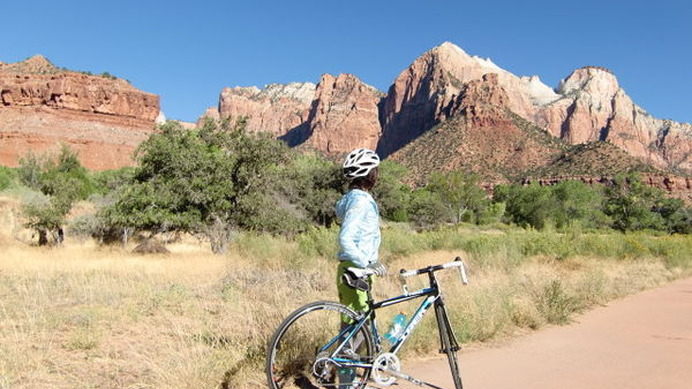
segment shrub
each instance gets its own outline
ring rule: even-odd
[[[0,166],[0,191],[7,189],[14,185],[17,178],[15,170],[4,166]]]
[[[534,297],[536,302],[536,306],[548,323],[555,324],[565,324],[569,322],[572,314],[579,310],[576,299],[567,293],[560,280],[553,280],[542,287]]]

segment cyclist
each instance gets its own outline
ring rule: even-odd
[[[340,302],[357,312],[365,312],[368,308],[367,285],[361,284],[368,281],[358,280],[351,274],[346,274],[348,268],[373,268],[379,276],[384,274],[385,270],[378,260],[378,252],[381,239],[378,207],[370,193],[378,179],[380,159],[374,151],[363,148],[353,150],[347,156],[343,164],[343,173],[350,182],[348,192],[336,203],[336,213],[341,222],[339,237],[339,244],[340,250],[338,255],[339,263],[337,270],[337,288]],[[351,388],[354,378],[352,369],[340,369],[339,374],[340,389]],[[356,339],[347,352],[356,352],[360,342]]]

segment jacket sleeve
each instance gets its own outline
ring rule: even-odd
[[[353,262],[357,266],[363,268],[368,265],[365,253],[359,249],[358,244],[360,238],[361,230],[360,232],[362,222],[368,211],[368,202],[358,199],[349,206],[344,215],[339,235],[339,242],[341,249],[340,258]]]

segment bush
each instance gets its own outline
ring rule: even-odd
[[[569,322],[572,314],[580,310],[576,299],[567,293],[560,280],[553,280],[542,287],[534,297],[538,309],[548,323],[555,324],[565,324]]]
[[[7,167],[0,166],[0,191],[7,189],[14,185],[17,179],[16,170]]]

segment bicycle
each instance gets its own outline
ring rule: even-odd
[[[401,363],[397,354],[430,307],[434,307],[441,347],[440,352],[446,354],[456,389],[463,389],[456,354],[460,348],[450,323],[443,299],[441,289],[435,273],[442,269],[458,268],[464,285],[469,284],[463,261],[458,256],[454,261],[410,271],[402,270],[399,275],[403,289],[402,295],[375,302],[367,284],[369,310],[364,313],[358,313],[339,303],[324,301],[313,302],[297,309],[282,322],[269,342],[266,364],[266,371],[269,387],[273,389],[297,388],[301,389],[328,388],[343,389],[362,388],[371,382],[384,386],[392,385],[400,378],[421,386],[425,385],[438,389],[439,387],[401,372]],[[419,298],[423,299],[416,311],[406,323],[399,338],[387,348],[379,334],[375,315],[379,309]],[[408,292],[407,277],[428,274],[429,286],[413,292]],[[374,273],[370,269],[349,268],[350,275],[362,281]]]

